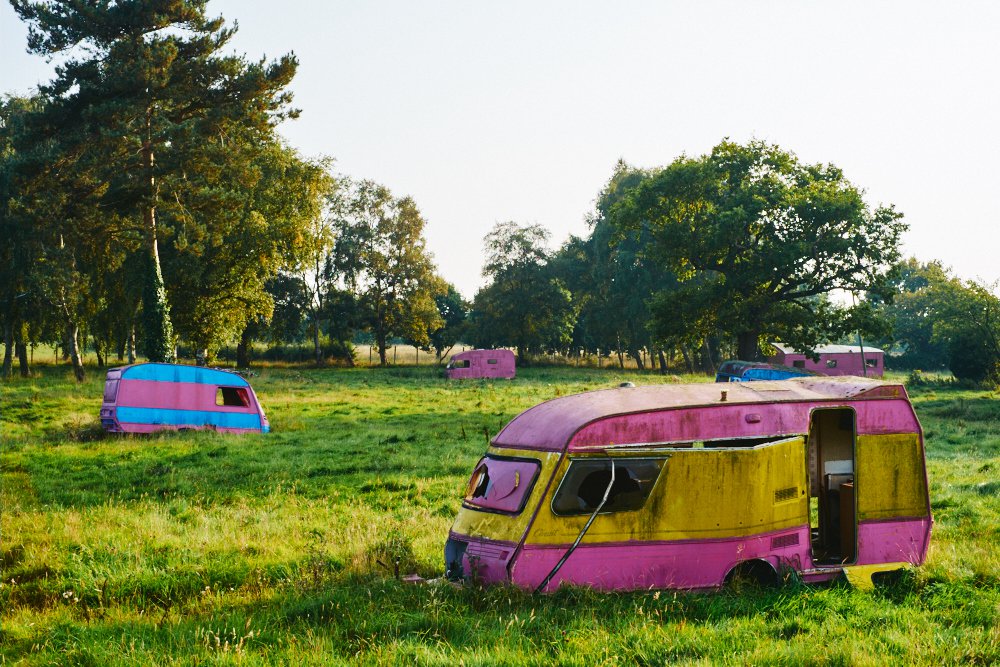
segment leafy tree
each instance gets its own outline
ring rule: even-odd
[[[914,258],[908,258],[897,265],[895,273],[883,293],[870,293],[868,299],[892,327],[892,336],[881,338],[882,346],[897,345],[902,348],[902,355],[893,358],[893,366],[928,369],[947,367],[949,359],[948,343],[934,337],[934,324],[938,316],[933,297],[937,291],[930,288],[953,279],[939,261],[921,263]]]
[[[477,293],[473,303],[474,343],[487,347],[514,346],[522,362],[528,362],[530,354],[545,350],[566,349],[570,343],[577,315],[570,292],[549,266],[550,258],[547,249],[548,232],[539,225],[520,226],[513,222],[503,222],[496,225],[484,239],[487,256],[483,274],[492,281]]]
[[[310,251],[312,223],[321,216],[324,202],[332,182],[323,163],[303,160],[295,151],[277,142],[243,144],[230,136],[227,148],[230,157],[218,156],[218,171],[191,177],[203,180],[202,187],[191,193],[188,204],[201,214],[176,219],[174,239],[163,251],[164,267],[171,280],[171,290],[186,297],[177,299],[172,309],[178,330],[199,350],[199,363],[207,362],[225,341],[240,338],[240,351],[247,352],[250,340],[249,324],[258,319],[268,320],[274,307],[266,282],[284,268],[295,266]],[[238,362],[249,363],[249,359],[242,355]]]
[[[402,337],[424,347],[430,343],[430,333],[443,325],[433,297],[446,293],[446,285],[436,274],[434,265],[423,238],[424,220],[412,199],[408,197],[396,198],[384,187],[369,181],[362,181],[354,186],[346,208],[346,216],[341,222],[336,255],[350,289],[358,295],[361,322],[372,334],[379,352],[380,365],[387,365],[386,349],[391,338]]]
[[[653,347],[650,300],[656,294],[669,294],[676,285],[676,278],[663,264],[652,260],[648,254],[652,239],[648,224],[643,224],[638,229],[618,230],[610,219],[612,209],[647,177],[647,173],[619,161],[612,177],[599,195],[594,215],[590,221],[592,229],[585,254],[590,273],[591,296],[581,312],[581,319],[587,321],[592,341],[605,350],[625,350],[635,361],[639,369],[644,367],[641,349]]]
[[[434,297],[438,313],[443,323],[441,327],[430,333],[430,343],[434,350],[439,361],[446,356],[452,347],[462,339],[466,332],[468,316],[470,306],[453,285],[449,283],[445,286],[447,291]]]
[[[17,14],[29,24],[28,51],[47,56],[66,54],[53,82],[40,89],[47,102],[34,127],[35,138],[49,137],[58,143],[48,176],[62,183],[61,190],[76,191],[77,196],[63,198],[62,207],[81,203],[80,185],[90,186],[86,193],[103,215],[93,228],[128,250],[143,248],[146,257],[143,296],[147,354],[153,360],[170,360],[173,336],[166,290],[173,277],[160,271],[160,240],[177,234],[178,221],[200,220],[201,225],[213,223],[200,208],[207,198],[226,199],[226,187],[210,186],[212,171],[237,165],[226,150],[228,137],[238,137],[244,146],[271,142],[275,123],[296,113],[286,108],[291,96],[284,91],[295,72],[295,57],[286,55],[275,62],[249,62],[240,56],[220,54],[234,33],[220,18],[208,18],[205,0],[132,0],[94,3],[10,0]]]
[[[653,302],[655,334],[667,341],[706,336],[718,330],[735,336],[739,357],[756,359],[761,337],[778,338],[800,349],[811,349],[825,338],[843,334],[847,313],[816,297],[840,290],[859,294],[878,287],[897,260],[900,235],[906,227],[892,206],[869,209],[860,192],[834,165],[803,165],[794,155],[761,141],[739,144],[724,140],[711,153],[697,158],[681,157],[665,168],[650,173],[612,208],[611,219],[622,233],[648,228],[651,238],[649,256],[674,271],[681,285],[668,295],[660,293]]]
[[[7,380],[13,375],[13,354],[17,347],[21,376],[30,375],[24,348],[24,331],[35,304],[28,301],[38,301],[31,288],[34,283],[33,269],[36,265],[40,248],[27,227],[12,206],[12,200],[19,195],[20,185],[17,181],[18,154],[14,147],[16,133],[20,132],[25,117],[38,102],[27,98],[8,97],[0,100],[0,321],[2,325],[5,350],[2,374]]]
[[[934,313],[934,339],[947,343],[949,352],[949,367],[956,378],[993,385],[1000,384],[1000,300],[995,293],[996,285],[990,286],[974,281],[962,282],[955,277],[944,280],[936,280],[927,287],[927,296]]]

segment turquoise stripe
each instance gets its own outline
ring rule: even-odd
[[[170,382],[177,382],[240,387],[246,387],[250,384],[243,378],[237,374],[219,370],[200,367],[171,364],[147,363],[127,367],[122,373],[122,379],[131,379]]]
[[[117,421],[124,423],[132,423],[179,426],[196,426],[211,425],[224,428],[261,429],[261,423],[259,414],[191,410],[127,407],[117,407]]]

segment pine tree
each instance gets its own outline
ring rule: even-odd
[[[50,167],[54,177],[70,180],[83,171],[91,175],[94,186],[86,195],[103,214],[99,232],[115,240],[123,250],[142,249],[148,260],[143,301],[148,356],[153,360],[170,360],[174,343],[168,300],[170,277],[161,274],[160,243],[189,225],[211,228],[215,221],[188,202],[203,198],[204,176],[218,171],[229,159],[224,148],[226,136],[239,135],[242,141],[273,143],[275,124],[297,113],[289,108],[290,94],[284,91],[296,71],[297,61],[291,54],[272,62],[249,62],[244,57],[221,53],[236,30],[205,14],[207,0],[97,0],[89,3],[11,0],[16,13],[29,24],[28,51],[47,56],[66,55],[53,81],[39,90],[48,102],[36,125],[37,136],[57,140],[62,158]],[[216,184],[215,198],[225,198],[228,186]]]

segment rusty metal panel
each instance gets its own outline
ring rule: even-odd
[[[859,521],[902,517],[922,517],[928,515],[928,503],[922,444],[919,433],[897,433],[893,434],[858,436],[856,456],[857,504],[858,517]]]

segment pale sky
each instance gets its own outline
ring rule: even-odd
[[[700,156],[725,137],[741,141],[755,137],[776,143],[808,162],[832,162],[866,192],[869,205],[894,203],[910,226],[903,251],[924,261],[938,259],[965,278],[1000,280],[1000,198],[997,186],[1000,149],[1000,2],[749,2],[435,2],[211,0],[208,11],[240,23],[233,47],[253,59],[295,51],[301,66],[292,87],[301,118],[283,125],[280,132],[305,156],[334,156],[338,173],[379,181],[398,195],[412,195],[428,222],[426,237],[442,275],[470,298],[481,284],[482,238],[498,220],[540,224],[551,231],[553,248],[572,234],[587,235],[585,218],[619,157],[640,168],[666,165],[682,153]],[[0,92],[25,92],[51,76],[51,67],[24,52],[26,30],[7,3],[0,4]]]

